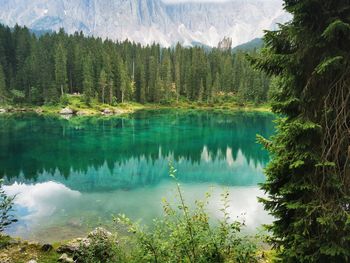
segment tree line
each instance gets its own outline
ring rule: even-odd
[[[184,100],[213,103],[219,98],[228,95],[232,95],[242,102],[250,102],[261,103],[268,99],[269,79],[266,75],[252,68],[246,58],[246,53],[214,48],[209,50],[199,47],[184,48],[179,44],[172,48],[162,48],[159,44],[155,44],[146,46],[128,41],[120,42],[85,36],[81,33],[69,35],[62,30],[56,33],[48,33],[38,36],[25,27],[16,26],[12,28],[0,25],[0,103],[25,103],[38,105],[56,103],[67,94],[82,93],[87,104],[96,99],[102,103],[113,104],[128,101],[135,101],[141,103],[159,103]]]

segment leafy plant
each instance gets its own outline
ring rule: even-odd
[[[0,233],[2,233],[8,226],[17,221],[11,213],[13,209],[13,202],[15,198],[15,196],[8,196],[3,188],[3,180],[0,180]]]
[[[118,224],[125,225],[130,236],[128,237],[129,246],[134,248],[132,252],[132,262],[222,262],[257,262],[257,248],[255,243],[240,234],[242,228],[245,224],[236,220],[232,222],[228,212],[229,206],[229,195],[226,191],[222,196],[223,207],[221,210],[223,217],[218,224],[211,224],[209,216],[206,210],[211,195],[208,193],[203,201],[195,201],[195,209],[190,209],[184,198],[180,185],[176,178],[176,171],[172,165],[170,165],[170,175],[176,182],[176,186],[179,203],[174,207],[164,199],[163,206],[164,216],[154,221],[153,229],[149,230],[145,227],[132,221],[124,215],[120,215],[115,219]]]
[[[75,256],[77,262],[86,263],[102,263],[123,262],[127,262],[124,257],[124,253],[120,249],[117,239],[115,235],[107,236],[103,233],[98,233],[97,235],[93,235],[89,237],[87,245],[82,243],[78,253]]]

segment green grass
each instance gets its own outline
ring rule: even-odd
[[[41,245],[34,243],[30,243],[26,241],[16,239],[5,236],[0,236],[0,243],[2,247],[0,249],[0,262],[26,263],[30,260],[34,259],[39,263],[48,263],[57,262],[60,256],[56,251],[58,244],[54,245],[54,249],[48,252],[41,251]]]
[[[82,95],[67,95],[63,98],[61,98],[60,102],[57,104],[38,106],[28,105],[4,106],[4,108],[11,109],[14,111],[18,111],[22,109],[26,111],[39,111],[45,114],[58,114],[60,110],[66,107],[71,108],[74,112],[78,112],[88,116],[91,115],[98,115],[102,113],[105,108],[123,114],[132,113],[139,110],[148,109],[184,109],[207,110],[213,109],[214,110],[233,110],[231,111],[240,110],[251,111],[270,112],[270,105],[266,103],[257,105],[252,103],[239,103],[235,97],[224,97],[217,99],[214,103],[198,102],[193,102],[186,100],[175,101],[175,100],[159,103],[150,103],[142,104],[135,102],[130,102],[120,103],[112,106],[107,104],[103,104],[94,99],[88,105],[84,100]]]

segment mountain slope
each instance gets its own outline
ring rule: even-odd
[[[227,2],[213,3],[187,3],[171,4],[156,0],[33,0],[0,0],[0,22],[13,27],[16,23],[24,25],[35,30],[57,30],[62,27],[68,32],[82,31],[86,34],[98,36],[115,40],[121,40],[128,39],[145,44],[157,42],[164,46],[170,46],[178,42],[187,45],[198,43],[209,46],[216,46],[218,42],[226,36],[232,38],[234,46],[247,42],[262,35],[264,29],[271,29],[279,22],[284,22],[290,18],[282,9],[282,0],[232,0]]]

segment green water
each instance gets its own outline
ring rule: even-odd
[[[106,225],[110,227],[112,216],[123,213],[134,219],[140,219],[147,224],[162,213],[161,200],[164,196],[172,201],[174,194],[174,182],[168,175],[168,164],[171,160],[178,171],[177,176],[185,193],[186,200],[191,203],[196,199],[204,197],[205,193],[211,189],[213,198],[207,210],[215,217],[219,217],[220,195],[225,188],[230,192],[231,210],[233,217],[243,214],[249,229],[254,229],[270,219],[255,198],[263,194],[256,185],[264,181],[263,168],[269,160],[268,154],[256,143],[256,134],[268,136],[273,133],[273,115],[266,113],[255,113],[239,112],[231,113],[199,111],[166,111],[143,111],[129,116],[105,118],[91,117],[75,117],[68,120],[58,117],[31,115],[0,115],[0,176],[4,177],[6,185],[5,189],[10,194],[17,194],[15,212],[19,221],[8,230],[8,234],[34,240],[43,241],[61,240],[82,235],[94,227],[100,225]]]

